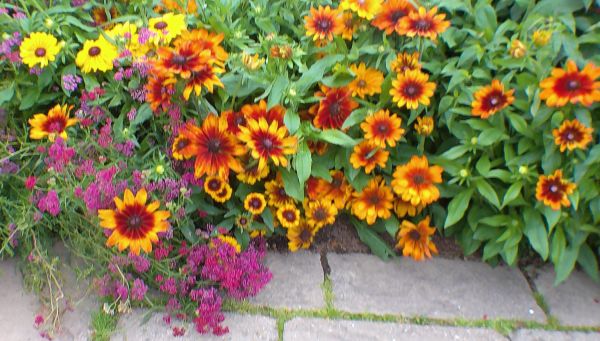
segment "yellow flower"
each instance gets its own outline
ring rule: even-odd
[[[382,4],[383,0],[342,0],[340,4],[340,8],[344,10],[350,10],[357,13],[359,17],[364,18],[370,20],[374,18],[374,16],[378,14],[381,9]]]
[[[84,44],[82,49],[77,54],[75,62],[81,68],[82,72],[87,73],[98,71],[105,72],[113,69],[113,60],[118,57],[118,52],[116,47],[110,43],[101,35],[97,40],[87,40]]]
[[[303,221],[302,221],[295,226],[287,229],[287,237],[289,241],[288,243],[288,247],[290,251],[295,252],[301,248],[304,249],[308,249],[312,242],[316,233],[316,229],[310,226]]]
[[[180,14],[166,13],[161,17],[149,19],[149,30],[156,34],[149,40],[156,44],[168,44],[175,38],[188,28],[187,27],[184,14]]]
[[[248,69],[252,71],[256,70],[262,66],[265,62],[265,58],[260,58],[258,54],[251,55],[245,52],[243,52],[241,56],[241,59],[244,66]]]
[[[319,200],[310,200],[305,201],[304,206],[306,217],[306,221],[309,225],[317,230],[327,225],[334,224],[338,211],[335,205],[332,204],[331,200],[321,199]]]
[[[392,202],[393,198],[392,190],[386,185],[385,180],[378,176],[371,179],[365,188],[360,192],[353,193],[354,198],[351,205],[351,212],[360,219],[366,221],[368,225],[374,224],[377,218],[388,219],[391,215],[391,209],[394,207]]]
[[[536,30],[533,34],[532,38],[535,45],[539,47],[545,46],[549,41],[552,35],[552,32],[548,30]]]
[[[246,196],[244,203],[244,208],[251,213],[255,215],[258,215],[262,213],[266,207],[266,201],[264,195],[260,193],[251,193]]]
[[[62,106],[58,105],[49,110],[48,115],[41,114],[37,114],[28,121],[31,127],[30,136],[31,139],[42,139],[47,137],[49,141],[54,142],[56,137],[59,136],[65,141],[68,137],[66,129],[67,128],[76,124],[78,120],[75,118],[69,118],[69,112],[72,107],[67,108],[66,104]]]
[[[429,75],[418,70],[409,70],[402,74],[398,73],[396,80],[392,80],[392,87],[389,92],[393,97],[393,102],[396,102],[399,108],[405,106],[409,109],[417,109],[420,103],[426,106],[430,105],[430,99],[433,95],[436,85],[434,82],[428,82]]]
[[[300,211],[296,207],[296,206],[292,204],[287,204],[282,206],[278,209],[276,214],[279,221],[284,228],[291,228],[295,227],[299,224],[301,219],[300,215]]]
[[[355,74],[355,78],[348,86],[353,96],[358,96],[363,99],[368,95],[372,95],[380,93],[382,84],[384,80],[383,73],[375,69],[366,67],[365,63],[360,63],[359,65],[353,64],[350,67],[351,71]]]
[[[435,233],[435,228],[429,226],[430,218],[428,215],[427,217],[416,225],[409,221],[404,220],[401,225],[397,236],[398,238],[398,242],[395,248],[402,249],[403,256],[410,256],[417,261],[421,261],[426,257],[431,259],[431,253],[437,254],[438,251],[435,245],[431,240],[430,236]]]
[[[392,186],[395,193],[399,195],[404,201],[409,202],[414,206],[421,204],[427,205],[439,199],[440,193],[435,184],[441,183],[443,168],[439,166],[429,166],[426,156],[419,157],[414,155],[407,164],[403,165],[397,166],[393,175]]]
[[[42,68],[46,66],[51,62],[55,60],[56,56],[60,50],[60,47],[56,38],[49,34],[41,32],[34,32],[24,39],[20,46],[20,56],[24,64],[25,64],[32,68],[38,64]]]
[[[428,116],[423,116],[425,117],[417,117],[417,123],[415,123],[414,127],[418,134],[424,136],[428,136],[433,132],[434,126],[434,122],[433,118]]]
[[[516,39],[512,41],[511,46],[509,51],[511,56],[515,58],[520,58],[524,57],[527,52],[527,48],[520,40]]]
[[[401,126],[402,120],[395,114],[391,114],[388,110],[382,109],[369,116],[360,126],[364,134],[364,139],[372,142],[381,148],[385,148],[387,143],[391,147],[395,147],[397,142],[400,140],[405,131]]]

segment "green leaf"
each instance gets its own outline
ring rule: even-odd
[[[564,250],[561,255],[559,259],[558,264],[555,264],[556,277],[555,278],[554,285],[556,286],[565,280],[573,270],[579,253],[579,248],[569,247]]]
[[[288,130],[289,130],[290,134],[293,134],[299,129],[300,125],[300,119],[298,114],[297,113],[290,110],[287,110],[284,116],[284,123]]]
[[[476,183],[477,189],[479,193],[483,196],[491,203],[498,208],[500,208],[500,203],[497,194],[493,188],[488,182],[483,179],[479,179],[475,181]]]
[[[131,123],[132,127],[140,124],[152,117],[152,110],[148,103],[145,103],[138,108],[134,119]]]
[[[287,75],[281,73],[276,79],[273,83],[271,89],[268,100],[268,109],[276,105],[281,103],[281,100],[285,90],[286,90],[289,82]]]
[[[501,208],[505,207],[506,205],[517,198],[520,194],[523,184],[520,182],[516,182],[511,185],[508,189],[504,196]]]
[[[265,224],[272,233],[274,230],[274,219],[273,214],[271,211],[271,209],[267,208],[262,212],[261,217],[262,217]]]
[[[195,230],[192,224],[182,224],[182,225],[178,225],[180,226],[180,230],[188,242],[192,243],[196,243],[199,237],[195,234]]]
[[[311,86],[323,78],[323,76],[326,70],[338,62],[344,59],[344,56],[340,55],[329,55],[313,64],[308,71],[304,72],[302,76],[296,83],[296,87],[299,93],[301,94],[307,91],[309,88]]]
[[[364,120],[367,116],[369,109],[367,108],[361,108],[353,111],[350,115],[344,122],[342,126],[342,129],[346,129],[364,121]]]
[[[304,197],[304,192],[303,188],[300,184],[297,174],[291,170],[283,169],[285,168],[280,168],[280,170],[284,184],[284,186],[286,193],[295,199],[299,201],[303,201]]]
[[[390,218],[385,220],[384,222],[386,231],[387,231],[389,235],[393,238],[395,238],[400,226],[400,223],[394,214]]]
[[[375,232],[371,229],[364,227],[362,223],[353,218],[352,220],[359,236],[360,240],[366,244],[370,248],[373,253],[382,259],[385,260],[391,257],[396,256],[394,250]]]
[[[320,139],[333,144],[345,147],[352,147],[358,143],[356,141],[342,131],[334,129],[328,129],[319,133]]]
[[[553,228],[556,224],[557,224],[561,216],[561,210],[554,210],[550,207],[548,206],[544,206],[543,211],[544,216],[545,216],[548,227],[551,232]]]
[[[40,94],[40,89],[36,87],[33,87],[28,90],[23,97],[22,96],[20,107],[19,105],[19,110],[25,110],[31,108],[38,101]]]
[[[2,90],[0,90],[0,105],[6,102],[10,101],[14,94],[14,85],[10,85],[10,86]]]
[[[588,244],[583,243],[580,248],[579,255],[577,261],[588,275],[596,281],[600,280],[598,265],[598,262],[596,256],[593,251]]]
[[[449,160],[454,160],[465,154],[469,149],[469,147],[464,145],[459,145],[454,147],[453,147],[448,150],[441,155],[443,157]]]
[[[489,128],[483,131],[482,131],[478,138],[478,144],[484,146],[488,146],[501,141],[508,138],[508,136],[501,130],[497,128]]]
[[[456,196],[451,200],[448,206],[448,214],[444,225],[446,229],[451,226],[460,220],[463,216],[468,206],[474,191],[472,188],[462,191]]]
[[[298,175],[299,182],[302,187],[308,178],[310,177],[311,171],[312,160],[311,153],[305,141],[300,144],[300,145],[296,154],[294,157],[294,167]]]
[[[547,260],[549,253],[549,249],[548,234],[544,223],[539,213],[534,208],[526,208],[523,214],[524,224],[524,233],[527,237],[533,249],[541,256],[543,260]]]

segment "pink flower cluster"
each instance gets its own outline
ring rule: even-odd
[[[55,190],[50,190],[46,195],[41,197],[37,204],[38,209],[43,213],[47,212],[53,216],[57,216],[61,211],[59,198]]]
[[[75,154],[75,149],[67,147],[64,140],[62,138],[58,137],[53,144],[49,147],[48,152],[48,156],[45,160],[46,164],[57,172],[61,173],[64,169],[64,167],[70,163]]]
[[[128,257],[120,256],[114,256],[108,266],[108,273],[102,277],[95,280],[95,285],[99,295],[103,297],[111,296],[116,299],[126,300],[128,297],[135,301],[143,301],[149,288],[139,275],[145,274],[150,268],[150,261],[143,256],[130,254]],[[123,273],[128,283],[124,283],[121,273]]]

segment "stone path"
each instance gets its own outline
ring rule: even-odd
[[[600,340],[600,286],[578,271],[559,287],[553,287],[554,274],[549,266],[530,274],[531,286],[520,269],[499,266],[495,268],[479,262],[439,259],[418,263],[405,258],[384,262],[373,256],[360,254],[329,254],[323,258],[314,253],[300,252],[293,254],[268,254],[267,262],[274,275],[272,282],[256,297],[247,302],[233,303],[225,322],[231,332],[223,337],[199,336],[192,331],[175,339],[158,314],[153,315],[148,323],[141,324],[146,312],[138,310],[121,318],[111,339],[115,341],[174,340],[358,340],[484,340],[585,341]],[[3,335],[0,339],[9,341],[41,340],[32,325],[39,306],[35,297],[24,292],[14,261],[2,261],[0,266],[0,325]],[[99,308],[94,298],[86,298],[66,316],[64,332],[57,340],[90,340],[89,313]],[[536,301],[536,296],[548,306],[545,312]],[[324,274],[322,262],[327,262],[330,273]]]

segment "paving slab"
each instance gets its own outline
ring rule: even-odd
[[[356,313],[365,312],[384,314],[398,314],[406,316],[422,316],[434,318],[499,319],[530,320],[544,322],[546,317],[535,301],[526,279],[518,269],[500,266],[493,268],[485,263],[437,258],[422,262],[418,262],[405,258],[385,262],[374,256],[361,254],[327,254],[331,272],[335,307],[342,310]]]
[[[600,340],[600,332],[595,333],[573,332],[553,331],[539,330],[521,329],[523,330],[518,330],[512,333],[511,337],[511,341],[596,341]]]
[[[579,271],[574,271],[567,280],[555,288],[554,283],[555,273],[550,265],[538,270],[534,280],[537,290],[543,295],[545,300],[549,307],[550,314],[558,319],[562,324],[572,326],[600,326],[600,284],[596,283],[584,273]]]
[[[250,303],[278,308],[301,309],[317,309],[325,306],[323,291],[321,287],[324,280],[324,275],[319,254],[306,252],[286,253],[279,253],[273,252],[266,255],[266,266],[270,269],[273,274],[272,280],[257,296],[249,299]]]
[[[285,324],[283,341],[304,341],[308,340],[329,341],[378,341],[382,340],[411,341],[417,340],[422,341],[459,341],[463,340],[492,341],[509,341],[496,331],[490,329],[437,326],[428,326],[380,322],[364,321],[332,320],[308,318],[294,318]]]
[[[161,314],[155,313],[146,323],[142,323],[145,315],[146,311],[138,309],[129,314],[121,316],[115,334],[111,337],[111,341],[184,341],[195,340],[210,341],[257,340],[274,341],[278,340],[278,334],[276,322],[273,318],[257,315],[249,315],[225,314],[226,318],[223,324],[229,328],[229,333],[222,336],[217,336],[210,334],[203,335],[196,332],[192,326],[185,326],[186,332],[184,336],[173,337],[172,329],[163,321]],[[182,327],[183,325],[173,320],[172,326]]]

